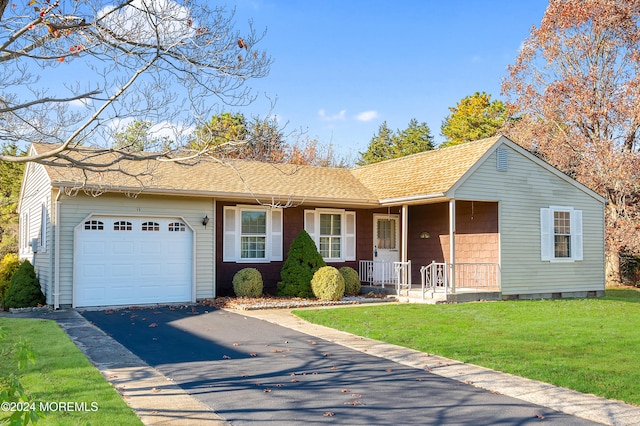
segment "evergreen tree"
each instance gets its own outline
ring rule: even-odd
[[[282,281],[278,283],[277,292],[279,296],[312,298],[314,295],[311,286],[311,281],[315,272],[320,268],[326,265],[314,242],[306,231],[302,230],[291,244],[286,260],[283,265],[281,272],[281,277]]]
[[[386,120],[380,127],[377,134],[374,135],[368,147],[367,151],[360,153],[361,157],[357,162],[358,165],[362,165],[371,164],[386,160],[405,156],[433,149],[433,137],[429,128],[425,122],[420,123],[414,118],[410,120],[407,128],[394,133],[388,126]]]

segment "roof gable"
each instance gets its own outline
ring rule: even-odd
[[[352,173],[362,182],[373,191],[379,200],[391,200],[412,197],[444,196],[496,143],[501,138],[497,136],[446,148],[438,149],[369,165],[353,169]]]

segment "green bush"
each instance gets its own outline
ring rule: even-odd
[[[311,285],[313,293],[319,300],[333,300],[331,301],[341,300],[345,292],[345,281],[340,272],[335,267],[329,266],[325,266],[316,271],[311,281]]]
[[[44,305],[46,301],[45,297],[41,290],[39,281],[35,273],[33,265],[28,261],[23,261],[20,265],[12,277],[3,302],[4,308],[11,308],[34,307],[40,305]]]
[[[306,231],[302,230],[291,244],[287,257],[281,270],[281,282],[278,283],[277,292],[278,296],[312,298],[313,294],[311,287],[311,280],[315,272],[326,264],[318,251],[314,242]]]
[[[5,295],[10,283],[12,277],[18,268],[20,264],[17,254],[13,253],[9,253],[4,256],[2,260],[0,260],[0,304],[2,304]]]
[[[339,271],[343,278],[345,282],[345,295],[350,296],[356,296],[360,294],[361,284],[358,273],[352,267],[340,267]]]
[[[232,281],[235,294],[239,297],[258,297],[262,296],[263,290],[263,282],[261,274],[256,268],[245,268],[238,271],[234,276]]]

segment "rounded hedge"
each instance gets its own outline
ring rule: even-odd
[[[341,300],[345,292],[345,282],[340,272],[335,267],[329,266],[323,266],[315,272],[311,281],[311,286],[314,296],[321,300],[328,300],[332,301]]]
[[[34,268],[29,261],[23,261],[13,275],[3,301],[3,307],[8,308],[15,308],[34,307],[45,304],[46,300],[44,295],[41,290],[40,284],[35,272]]]
[[[256,268],[245,268],[238,271],[234,276],[232,281],[235,294],[239,297],[258,297],[262,296],[263,290],[263,282],[261,274]]]
[[[350,296],[356,296],[360,294],[361,284],[358,273],[354,268],[344,266],[346,267],[340,267],[339,271],[343,278],[345,282],[345,295]]]

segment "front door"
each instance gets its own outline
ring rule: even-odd
[[[390,215],[374,214],[373,247],[374,273],[374,281],[386,283],[392,281],[394,276],[393,263],[399,261],[399,215]]]

